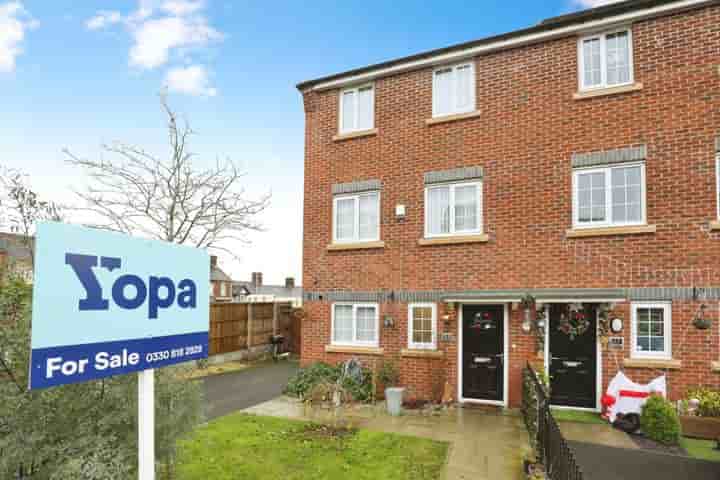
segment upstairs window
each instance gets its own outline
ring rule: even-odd
[[[433,117],[439,117],[449,115],[471,112],[475,110],[475,77],[474,64],[469,62],[453,66],[440,68],[434,71],[433,76]]]
[[[671,305],[667,303],[638,303],[632,305],[632,353],[634,358],[657,358],[668,359],[672,358],[671,345]]]
[[[580,39],[578,48],[579,62],[580,89],[585,90],[610,87],[629,84],[633,82],[632,39],[630,29],[616,32],[590,36]]]
[[[636,225],[645,224],[645,164],[635,164],[601,168],[579,169],[574,171],[573,186],[573,223],[575,228],[592,227]]]
[[[340,134],[369,130],[374,128],[374,88],[372,84],[343,90],[340,95]]]
[[[334,201],[334,214],[333,243],[350,243],[379,241],[380,192],[369,192],[358,194],[335,196]]]
[[[482,233],[482,182],[473,182],[430,186],[426,188],[425,238],[444,236]]]

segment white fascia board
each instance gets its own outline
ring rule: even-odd
[[[382,77],[439,64],[449,63],[462,60],[482,54],[504,49],[514,48],[534,43],[551,40],[556,38],[621,25],[704,5],[714,3],[718,0],[684,0],[679,2],[614,16],[560,28],[487,44],[412,61],[351,76],[343,77],[315,85],[312,89],[318,91],[342,87],[348,85],[369,81]]]

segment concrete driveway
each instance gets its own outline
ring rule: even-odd
[[[211,376],[203,379],[206,402],[206,418],[209,420],[268,401],[279,396],[290,378],[299,369],[298,362],[283,360],[276,363],[268,362],[262,363],[242,371]]]

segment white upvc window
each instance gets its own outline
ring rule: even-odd
[[[573,171],[573,228],[638,225],[646,224],[646,204],[645,167],[643,163],[594,168],[578,169]]]
[[[380,237],[380,191],[348,195],[338,195],[333,198],[333,243],[353,243],[379,241]]]
[[[339,130],[341,134],[369,130],[374,128],[374,86],[371,84],[347,89],[340,91],[340,101]]]
[[[672,330],[671,303],[633,303],[631,308],[632,326],[632,357],[639,358],[672,359]]]
[[[632,40],[632,36],[630,28],[617,31],[589,36],[580,38],[578,44],[579,90],[587,90],[612,87],[634,83]]]
[[[408,305],[408,349],[424,349],[435,350],[437,346],[437,306],[433,303],[412,303]]]
[[[478,234],[482,233],[482,181],[465,183],[445,184],[427,186],[425,192],[425,237],[427,238],[457,235]]]
[[[377,347],[379,342],[379,309],[378,304],[364,303],[352,304],[354,303],[335,303],[332,307],[332,329],[331,336],[333,345],[347,345]]]
[[[225,282],[220,282],[220,296],[222,297],[226,297],[227,295],[227,286]]]
[[[433,117],[438,117],[475,111],[476,107],[475,90],[475,68],[473,62],[468,62],[457,65],[441,67],[433,71]]]

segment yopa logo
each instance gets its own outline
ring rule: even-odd
[[[150,276],[147,283],[137,275],[129,274],[124,274],[116,278],[111,288],[111,296],[114,303],[122,309],[134,310],[139,308],[147,302],[149,320],[158,318],[159,310],[169,308],[176,302],[179,307],[184,309],[195,308],[197,303],[197,290],[195,282],[190,279],[183,279],[176,284],[171,278],[160,276]],[[98,266],[110,272],[122,269],[122,259],[114,257],[102,257],[71,253],[66,253],[64,262],[72,268],[85,291],[85,298],[79,300],[78,305],[80,311],[96,311],[109,310],[109,301],[103,288],[94,271]],[[134,288],[128,289],[128,285]]]

